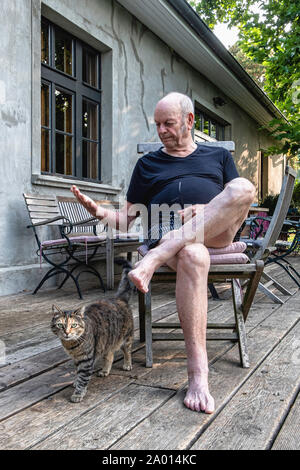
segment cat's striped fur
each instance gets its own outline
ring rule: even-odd
[[[97,375],[107,376],[111,369],[115,351],[122,349],[124,356],[123,370],[131,370],[132,366],[131,359],[131,350],[133,338],[133,319],[131,310],[128,304],[133,285],[128,278],[128,273],[131,269],[131,265],[125,260],[117,260],[118,264],[123,264],[122,276],[115,299],[102,300],[76,310],[63,311],[57,306],[52,306],[53,314],[51,325],[52,332],[59,337],[66,352],[73,358],[77,373],[76,381],[74,385],[75,390],[71,397],[71,402],[80,402],[86,394],[88,384],[92,375],[95,361],[98,356],[103,357],[103,368]]]

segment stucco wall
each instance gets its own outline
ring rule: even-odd
[[[190,66],[164,43],[115,1],[109,0],[45,0],[42,6],[40,0],[12,0],[1,4],[1,14],[5,21],[1,24],[0,39],[2,47],[0,85],[0,139],[1,147],[0,205],[1,215],[0,234],[1,238],[0,257],[0,295],[35,287],[40,273],[33,233],[25,228],[28,222],[22,195],[23,192],[69,195],[69,182],[50,182],[37,176],[40,172],[40,35],[39,31],[41,14],[90,44],[102,52],[102,147],[103,153],[102,166],[103,182],[107,185],[96,189],[92,186],[81,185],[93,198],[116,197],[118,186],[124,194],[137,158],[136,146],[138,142],[157,140],[153,116],[155,104],[165,93],[176,90],[185,93],[230,124],[226,129],[226,138],[236,141],[235,159],[241,175],[258,184],[258,166],[257,161],[259,148],[271,144],[263,133],[258,131],[258,125],[253,119],[226,96],[225,90],[220,90]],[[281,187],[282,166],[275,157],[271,162],[275,177],[271,179],[274,193]],[[223,96],[227,104],[221,108],[214,108],[213,96]]]

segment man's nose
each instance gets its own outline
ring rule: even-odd
[[[161,134],[166,133],[166,128],[164,124],[160,124],[158,127],[158,132]]]

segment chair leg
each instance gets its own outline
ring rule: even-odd
[[[232,279],[232,289],[234,309],[236,324],[236,330],[238,337],[239,350],[240,354],[241,364],[243,368],[249,368],[250,366],[248,351],[247,342],[246,331],[243,313],[242,308],[242,302],[243,302],[241,293],[240,282],[236,279]]]
[[[283,304],[284,302],[277,296],[260,282],[258,286],[259,290],[262,292],[272,300],[273,300],[274,303]]]
[[[114,242],[112,236],[113,235],[109,232],[106,242],[106,264],[107,282],[106,282],[108,291],[109,290],[113,290],[114,288]]]
[[[148,293],[144,294],[140,292],[138,293],[139,297],[138,296],[139,304],[139,314],[140,336],[140,342],[145,342],[146,364],[146,368],[151,368],[153,365],[152,337],[152,321],[151,298],[151,285],[150,283]]]
[[[208,286],[209,289],[213,299],[216,300],[221,300],[217,292],[213,283],[209,283]]]
[[[140,338],[140,342],[145,342],[145,294],[139,291],[138,292],[138,300],[139,320],[139,326]]]
[[[262,278],[263,278],[268,281],[270,281],[270,285],[273,284],[275,288],[281,292],[282,294],[287,295],[293,295],[288,290],[277,281],[274,279],[268,274],[264,272],[262,274]]]
[[[149,285],[149,290],[145,295],[145,336],[146,358],[146,367],[152,368],[153,364],[153,360],[152,341],[152,322],[151,299],[151,285]]]

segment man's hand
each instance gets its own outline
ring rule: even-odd
[[[205,206],[205,204],[196,204],[183,209],[178,211],[178,213],[181,217],[182,223],[185,223],[197,214],[197,212],[199,212],[203,210]]]
[[[100,220],[104,218],[106,215],[106,210],[96,204],[92,199],[85,195],[81,193],[79,189],[75,186],[74,185],[71,187],[71,191],[74,195],[80,204],[82,204],[91,215],[100,219]]]

